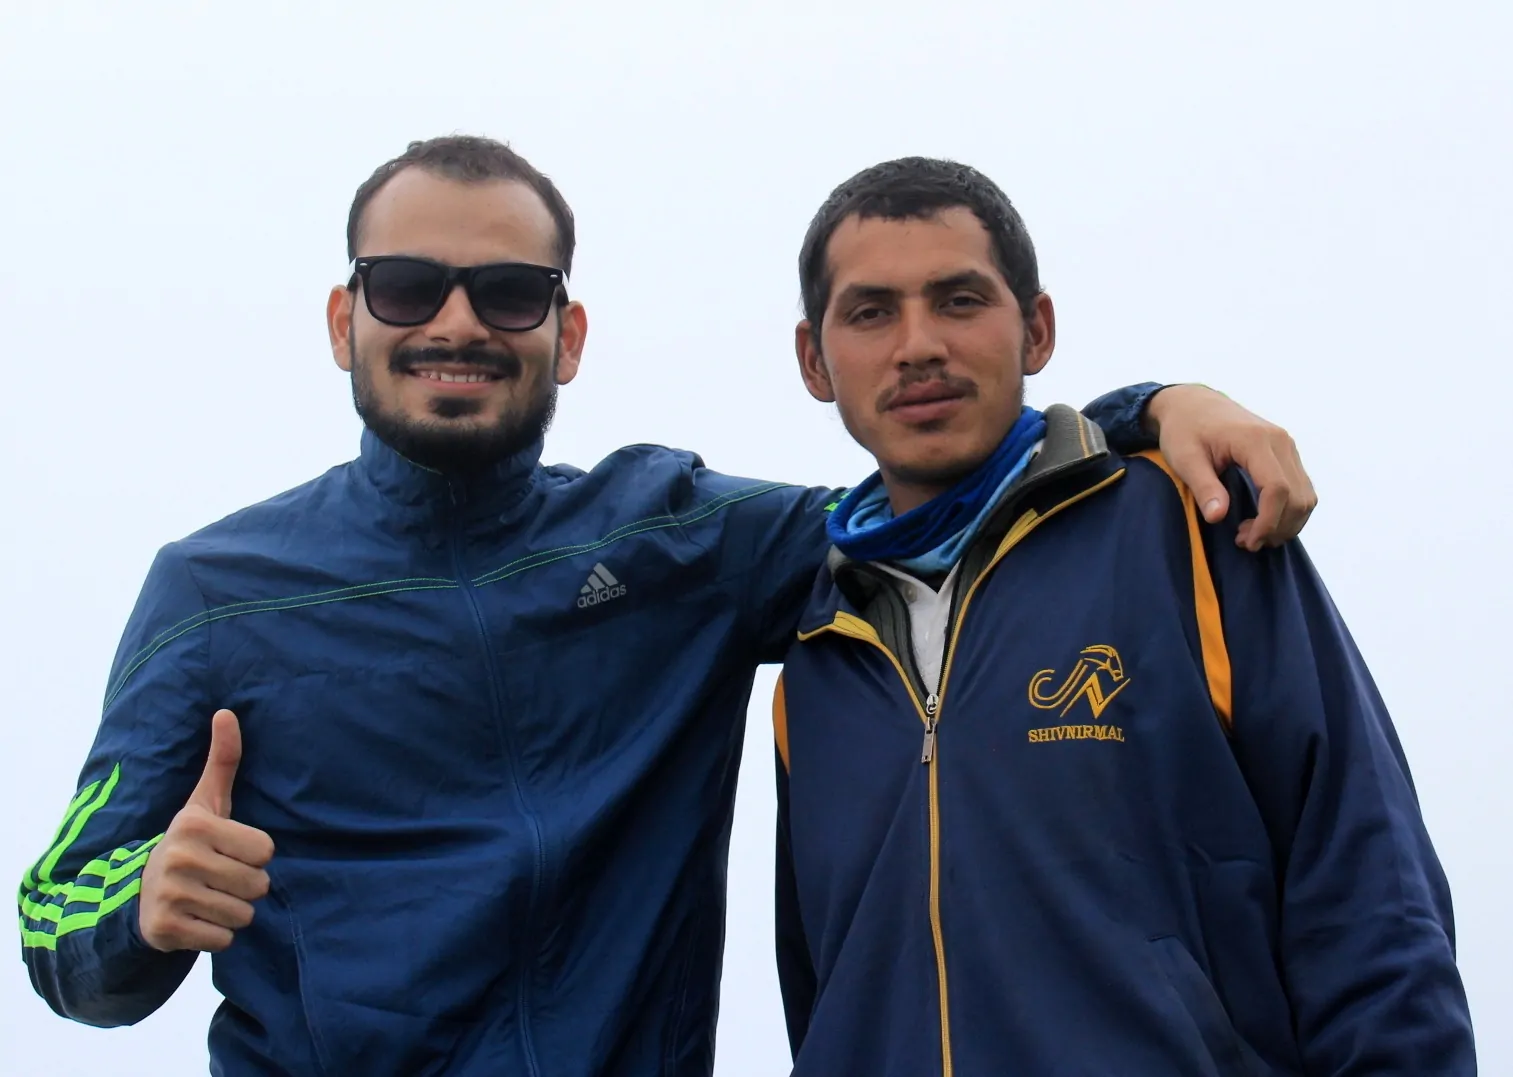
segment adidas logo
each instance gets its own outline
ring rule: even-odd
[[[602,563],[596,563],[585,584],[581,589],[577,602],[578,608],[587,608],[625,595],[626,589]]]

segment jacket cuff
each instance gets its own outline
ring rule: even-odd
[[[1102,428],[1110,446],[1115,452],[1126,455],[1158,447],[1159,439],[1146,429],[1144,422],[1146,410],[1151,399],[1162,390],[1171,387],[1168,383],[1144,382],[1118,389],[1097,398],[1082,409],[1082,414]]]

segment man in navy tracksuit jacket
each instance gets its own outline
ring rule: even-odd
[[[555,384],[570,380],[582,343],[582,310],[559,289],[571,256],[571,216],[552,185],[503,146],[478,139],[435,139],[379,170],[353,205],[354,280],[332,294],[332,342],[367,424],[359,459],[165,547],[154,562],[112,668],[99,733],[61,827],[23,879],[19,900],[23,953],[35,987],[58,1013],[98,1026],[134,1023],[163,1005],[202,951],[214,951],[214,984],[225,997],[210,1031],[211,1070],[217,1074],[705,1075],[711,1070],[723,934],[726,856],[745,711],[756,664],[781,657],[825,548],[824,510],[836,493],[717,475],[692,454],[645,445],[620,450],[589,472],[538,462]],[[1105,398],[1093,413],[1128,443],[1138,443],[1147,385]],[[448,280],[446,266],[493,267]]]
[[[1402,750],[1365,665],[1306,555],[1294,544],[1255,557],[1236,549],[1236,522],[1252,501],[1248,485],[1232,478],[1230,516],[1211,527],[1160,454],[1111,452],[1097,427],[1069,408],[1020,409],[1022,377],[1042,369],[1054,344],[1054,316],[1019,217],[992,181],[952,163],[913,159],[873,167],[839,188],[814,220],[804,258],[807,317],[798,334],[805,379],[817,398],[837,401],[848,428],[879,460],[879,474],[848,494],[831,517],[833,548],[787,659],[774,709],[779,768],[778,958],[798,1076],[1022,1074],[1139,1077],[1473,1075],[1476,1066],[1467,1005],[1456,966],[1449,889],[1426,833]]]

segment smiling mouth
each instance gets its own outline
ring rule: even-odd
[[[443,383],[462,384],[476,384],[493,382],[502,380],[501,375],[476,372],[464,373],[456,373],[432,370],[414,370],[407,372],[412,376]]]

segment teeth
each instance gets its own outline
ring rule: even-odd
[[[493,380],[490,376],[481,374],[455,374],[444,372],[423,370],[415,372],[420,376],[428,379],[451,383],[480,383]]]

